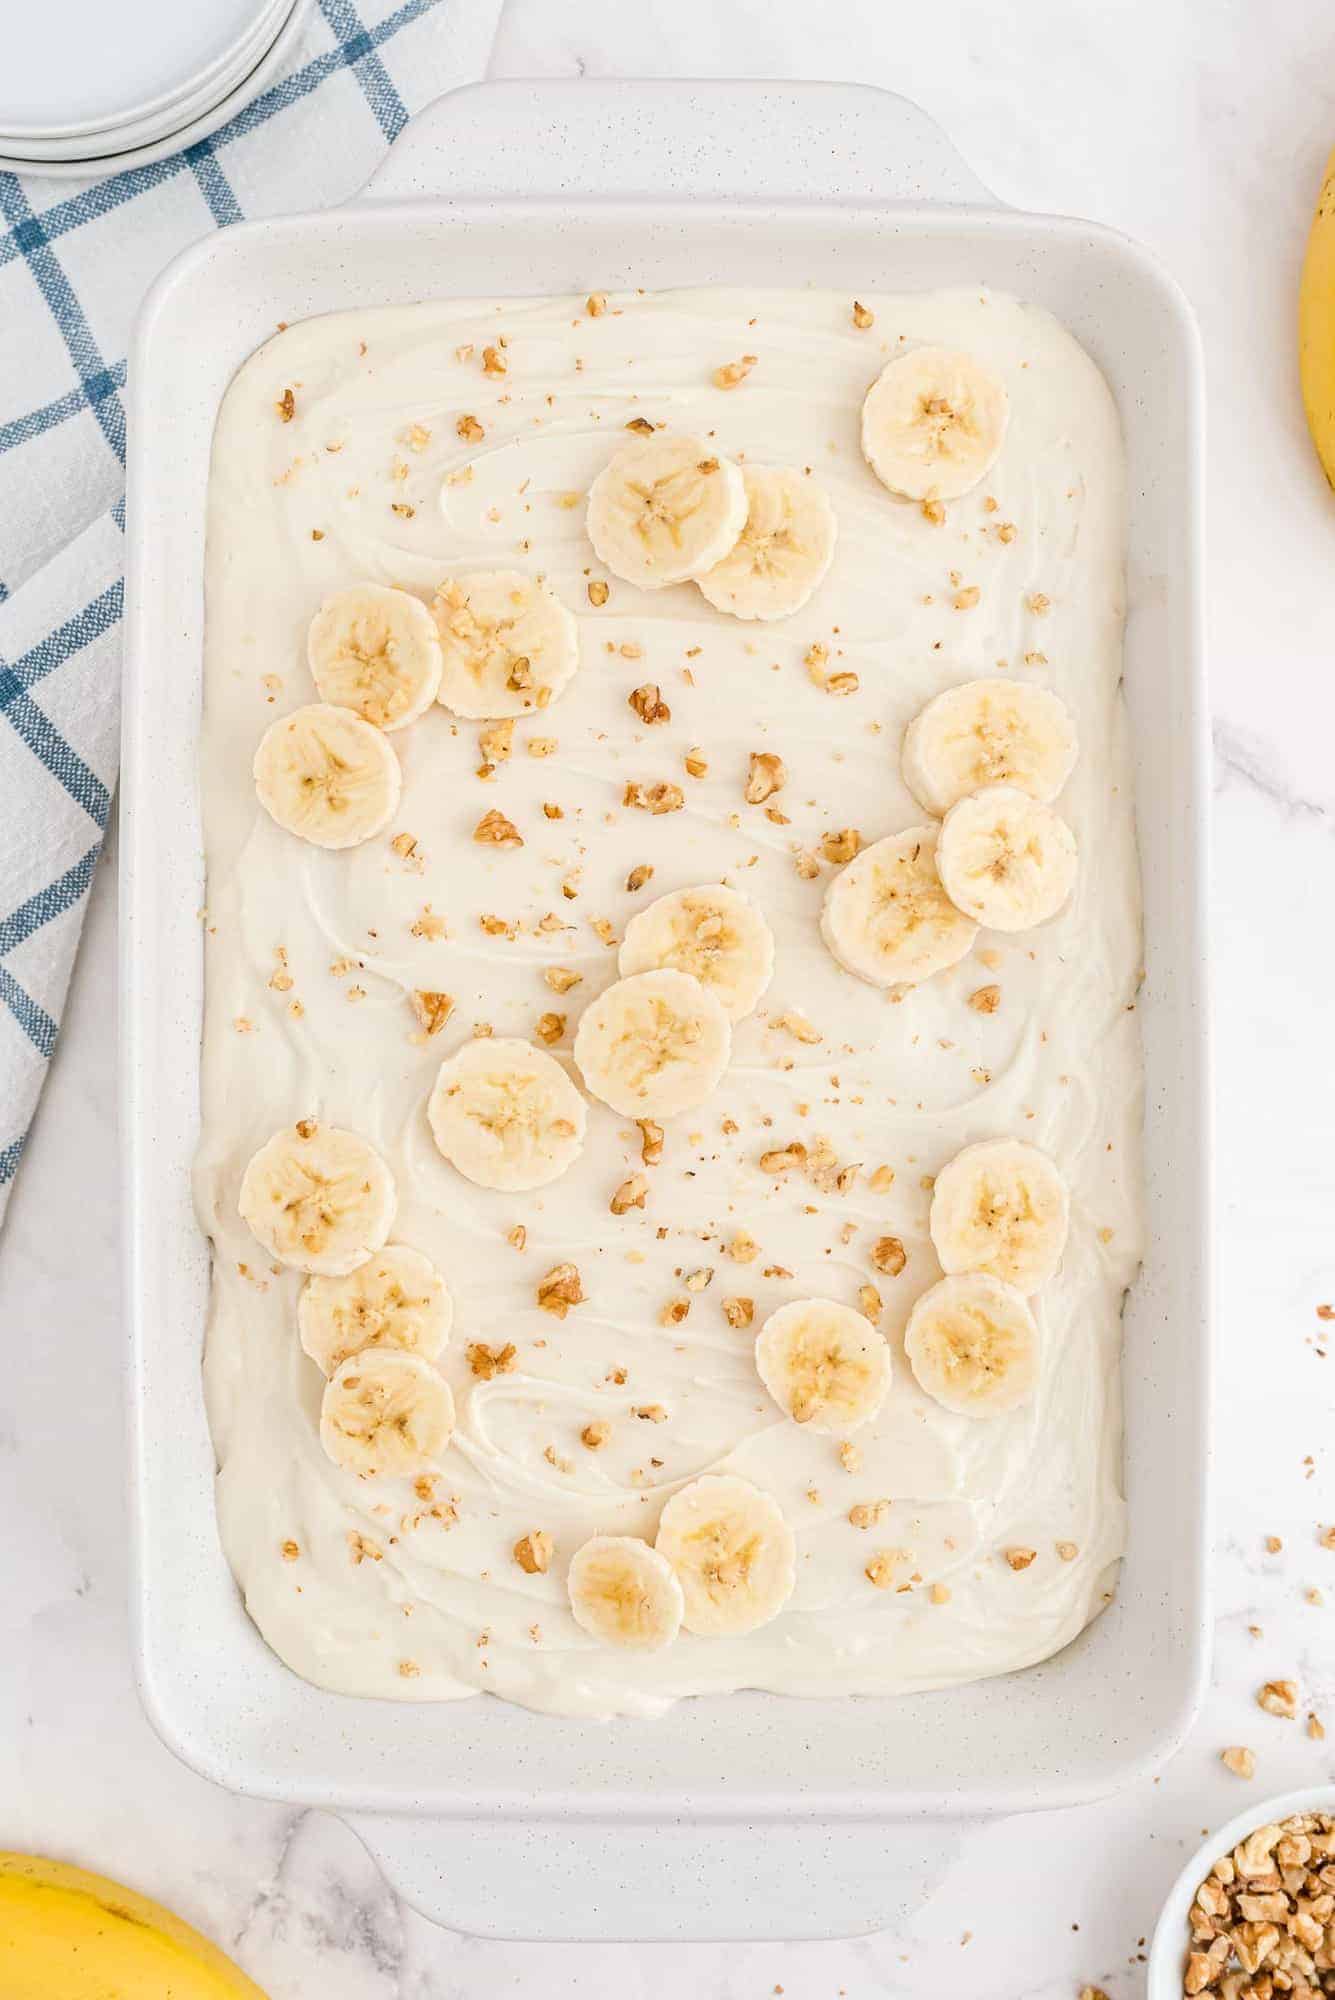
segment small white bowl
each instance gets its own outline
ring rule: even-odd
[[[1335,1816],[1335,1785],[1325,1784],[1283,1794],[1252,1804],[1207,1837],[1182,1869],[1164,1905],[1153,1936],[1147,1972],[1146,2000],[1182,2000],[1184,1967],[1190,1946],[1187,1918],[1196,1891],[1217,1859],[1228,1853],[1258,1827],[1283,1820],[1295,1814],[1321,1812]]]

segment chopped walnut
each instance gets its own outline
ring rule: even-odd
[[[587,596],[589,601],[593,606],[601,608],[607,603],[610,592],[610,585],[604,580],[597,579],[587,582]]]
[[[742,1296],[723,1298],[722,1307],[725,1318],[730,1326],[736,1329],[741,1329],[751,1326],[754,1316],[754,1302],[751,1298]]]
[[[295,396],[292,387],[287,387],[275,405],[281,420],[285,423],[291,422],[295,414]]]
[[[628,705],[647,726],[665,724],[671,720],[671,710],[668,704],[662,700],[659,685],[646,683],[634,689],[627,697]]]
[[[875,1525],[890,1508],[892,1504],[889,1499],[883,1498],[869,1502],[857,1504],[850,1509],[847,1517],[851,1525],[864,1531]]]
[[[582,982],[583,975],[563,967],[550,966],[543,969],[543,979],[550,989],[559,994],[565,994]]]
[[[858,1308],[865,1318],[876,1324],[883,1309],[883,1303],[880,1294],[874,1286],[864,1282],[858,1289]]]
[[[1020,1546],[1012,1546],[1003,1551],[1005,1561],[1013,1571],[1022,1571],[1028,1568],[1036,1558],[1036,1549]]]
[[[622,802],[624,806],[646,810],[656,816],[680,810],[685,803],[683,790],[676,783],[660,782],[646,788],[639,783],[631,782],[625,786]]]
[[[685,1280],[686,1289],[693,1294],[697,1294],[707,1290],[713,1280],[714,1274],[713,1267],[701,1267],[689,1273]]]
[[[569,1309],[585,1301],[578,1268],[569,1262],[556,1265],[537,1286],[537,1302],[541,1308],[564,1320]]]
[[[1257,1704],[1268,1713],[1286,1719],[1297,1719],[1298,1687],[1294,1680],[1276,1680],[1265,1683],[1257,1693]]]
[[[969,995],[967,1004],[975,1011],[985,1014],[995,1013],[999,1007],[1001,996],[1000,985],[990,984],[977,989]]]
[[[840,1443],[837,1449],[837,1455],[841,1466],[848,1474],[855,1474],[861,1470],[863,1461],[861,1449],[851,1441],[845,1440]]]
[[[435,913],[428,902],[410,927],[410,934],[416,938],[436,941],[444,939],[448,934],[446,920]]]
[[[699,748],[692,746],[685,754],[683,760],[685,769],[688,775],[697,780],[706,776],[708,771],[708,762]]]
[[[737,1263],[750,1263],[758,1256],[760,1247],[756,1240],[745,1229],[735,1232],[728,1246],[728,1253]]]
[[[643,416],[638,416],[628,421],[624,427],[628,431],[640,435],[648,436],[654,434],[655,425]]]
[[[1075,1543],[1068,1541],[1059,1541],[1056,1545],[1056,1553],[1061,1561],[1068,1562],[1075,1560],[1079,1552],[1078,1547]]]
[[[794,863],[797,874],[802,880],[814,880],[820,875],[820,865],[815,856],[804,850],[799,850],[794,857]]]
[[[807,1149],[801,1141],[795,1141],[782,1148],[772,1149],[762,1154],[759,1161],[762,1171],[771,1175],[781,1175],[795,1169],[804,1168],[807,1162]]]
[[[712,379],[715,387],[726,390],[733,389],[743,381],[757,363],[758,355],[747,354],[734,361],[723,365],[715,370]]]
[[[881,1164],[874,1169],[869,1177],[869,1185],[873,1191],[880,1193],[886,1191],[895,1181],[895,1171],[886,1164]]]
[[[588,1424],[580,1432],[581,1443],[590,1451],[598,1450],[605,1446],[611,1435],[611,1425],[603,1421],[596,1421]]]
[[[858,330],[867,330],[875,324],[875,314],[859,301],[855,300],[852,306],[852,323]]]
[[[586,312],[589,317],[598,317],[604,315],[608,309],[608,302],[606,294],[599,292],[588,294],[585,305]]]
[[[421,1669],[417,1662],[410,1659],[403,1659],[398,1662],[398,1672],[401,1677],[408,1679],[420,1677]]]
[[[884,1590],[893,1587],[897,1564],[904,1559],[899,1551],[880,1551],[869,1560],[864,1569],[864,1575],[876,1588]]]
[[[860,683],[858,675],[850,671],[841,671],[828,676],[824,683],[826,692],[835,696],[845,696],[850,695],[858,690]]]
[[[638,1419],[660,1424],[667,1420],[668,1412],[661,1404],[654,1403],[646,1405],[633,1406],[632,1414]]]
[[[529,1574],[543,1574],[548,1570],[553,1552],[553,1542],[550,1534],[542,1530],[533,1530],[522,1537],[513,1545],[513,1557],[520,1568]]]
[[[280,1553],[284,1561],[289,1562],[296,1561],[300,1555],[299,1545],[295,1540],[287,1539],[280,1546]]]
[[[517,1359],[517,1350],[512,1342],[496,1350],[481,1342],[474,1342],[467,1345],[466,1356],[472,1375],[483,1380],[491,1380],[495,1375],[512,1373]]]
[[[633,1208],[644,1209],[649,1185],[642,1175],[633,1175],[621,1183],[612,1195],[609,1205],[611,1213],[617,1216],[623,1215]]]
[[[417,989],[411,992],[411,1003],[418,1021],[428,1038],[433,1037],[442,1030],[454,1008],[455,1002],[453,996],[445,992]]]
[[[526,1227],[522,1224],[515,1224],[507,1234],[507,1242],[518,1251],[522,1251],[526,1248],[527,1236]]]
[[[480,844],[492,844],[502,847],[522,847],[525,842],[512,822],[495,808],[485,814],[474,829],[473,840]]]
[[[485,430],[478,418],[472,414],[463,414],[456,421],[456,432],[460,439],[472,443],[481,442],[485,436]]]
[[[901,1240],[896,1237],[887,1235],[878,1239],[872,1248],[871,1255],[872,1262],[878,1270],[889,1276],[897,1276],[905,1269],[907,1256]]]
[[[511,756],[513,742],[514,718],[506,718],[492,723],[480,733],[479,746],[483,757],[493,763],[503,762]]]
[[[956,591],[952,598],[953,608],[959,611],[969,610],[976,607],[980,600],[981,591],[979,585],[970,585]]]
[[[823,1039],[821,1033],[805,1015],[796,1009],[791,1009],[776,1018],[774,1024],[775,1028],[786,1032],[805,1045],[818,1045]]]
[[[691,1300],[687,1297],[678,1296],[668,1300],[660,1311],[659,1323],[664,1326],[678,1325],[685,1321],[691,1309]]]
[[[358,1567],[364,1560],[383,1561],[383,1552],[375,1544],[356,1530],[349,1530],[346,1537],[351,1563]]]
[[[862,843],[860,832],[854,828],[846,828],[835,831],[828,831],[821,836],[821,851],[825,859],[834,864],[841,864],[851,861],[859,853]]]
[[[539,1019],[536,1026],[538,1038],[549,1046],[558,1041],[565,1032],[567,1017],[563,1014],[548,1010]]]
[[[1046,616],[1051,607],[1051,601],[1043,592],[1036,592],[1030,594],[1025,600],[1026,608],[1035,616]]]
[[[782,758],[775,754],[751,752],[749,758],[749,769],[745,789],[745,800],[752,804],[762,804],[783,787],[787,778],[787,771]]]
[[[508,373],[508,363],[504,355],[497,346],[487,345],[482,350],[483,373],[493,376],[501,376]]]
[[[641,1156],[643,1164],[651,1166],[659,1164],[662,1158],[664,1142],[664,1131],[662,1125],[653,1120],[641,1119],[635,1121],[641,1134]]]
[[[946,519],[946,512],[944,504],[939,498],[929,496],[923,499],[920,506],[920,511],[924,519],[934,525],[943,525]]]
[[[626,879],[625,887],[628,893],[635,893],[645,886],[654,874],[654,868],[652,864],[640,864],[631,870]]]

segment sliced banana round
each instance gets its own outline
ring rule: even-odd
[[[808,1426],[814,1433],[844,1433],[864,1424],[878,1413],[892,1382],[892,1361],[888,1344],[869,1320],[853,1309],[827,1298],[796,1300],[776,1310],[764,1322],[754,1343],[757,1369],[767,1391],[795,1422]]]
[[[439,1373],[418,1355],[382,1349],[350,1357],[326,1384],[321,1403],[320,1438],[327,1455],[338,1465],[362,1476],[409,1477],[437,1463],[448,1445],[456,1421],[452,1391]]]
[[[751,1013],[771,981],[774,964],[774,938],[765,917],[746,897],[723,885],[703,885],[667,893],[636,914],[629,922],[619,951],[618,966],[623,977],[667,967],[690,975],[714,993],[731,1023]]]
[[[902,750],[902,773],[909,788],[925,809],[940,816],[961,799],[984,786],[999,783],[1012,785],[1044,803],[1055,799],[1069,777],[1077,758],[1077,736],[1069,710],[1056,694],[1039,686],[987,677],[946,690],[927,704],[907,727]]]
[[[584,1143],[587,1115],[585,1100],[555,1058],[521,1039],[479,1037],[442,1062],[427,1110],[434,1139],[442,1155],[465,1177],[481,1187],[515,1192],[539,1188],[562,1176],[579,1156]]]
[[[1069,1192],[1065,1178],[1046,1154],[1025,1142],[1004,1138],[964,1147],[935,1178],[928,1226],[942,1269],[949,1274],[984,1271],[1030,1297],[1057,1272],[1069,1228]]]
[[[863,453],[875,474],[890,490],[913,500],[957,498],[972,489],[993,466],[1003,446],[1008,420],[1008,399],[1004,385],[968,353],[939,346],[925,346],[901,355],[887,364],[863,402],[861,436]]]
[[[627,1117],[665,1118],[696,1108],[710,1096],[726,1069],[731,1053],[731,1026],[722,1005],[709,988],[683,971],[666,969],[637,973],[614,983],[582,1013],[572,1053],[589,1092]]]
[[[442,673],[442,650],[434,619],[426,604],[404,590],[373,584],[357,584],[324,600],[309,627],[307,646],[309,667],[323,701],[354,711],[367,722],[386,731],[398,729],[421,717],[436,699]]]
[[[402,785],[400,762],[383,732],[347,708],[322,703],[305,706],[274,722],[264,734],[255,753],[253,771],[259,802],[280,827],[319,847],[338,850],[360,844],[385,828],[398,806]]]
[[[1075,834],[1053,809],[1012,785],[995,785],[982,788],[952,807],[942,823],[936,858],[941,881],[951,902],[979,925],[1003,932],[1019,932],[1049,921],[1064,907],[1075,885],[1078,862]]]
[[[978,927],[948,896],[937,870],[938,832],[934,827],[918,826],[868,845],[834,877],[826,893],[821,920],[822,935],[833,956],[845,969],[874,985],[885,987],[918,983],[962,959],[973,946]]]
[[[350,1131],[304,1119],[275,1133],[250,1159],[241,1182],[238,1201],[240,1215],[260,1243],[283,1264],[310,1273],[337,1277],[353,1272],[383,1246],[390,1232],[396,1207],[396,1191],[388,1165],[365,1139]]]
[[[740,535],[727,555],[697,580],[703,595],[718,609],[745,620],[773,620],[791,615],[809,600],[828,571],[835,549],[837,521],[827,495],[814,481],[797,471],[747,468],[742,468],[749,511]]]
[[[746,487],[740,467],[699,438],[664,432],[624,447],[594,480],[589,493],[586,527],[596,554],[605,567],[624,580],[647,590],[703,576],[728,554],[743,531],[748,511]]]
[[[550,588],[533,576],[509,570],[472,572],[446,579],[437,590],[433,610],[442,648],[442,672],[437,700],[457,716],[473,720],[513,717],[548,707],[571,681],[579,664],[578,621]]]
[[[776,1617],[792,1593],[796,1575],[795,1537],[775,1499],[747,1481],[734,1475],[704,1475],[681,1489],[664,1505],[655,1545],[679,1578],[684,1597],[683,1623],[689,1631],[704,1637],[742,1636]]]
[[[585,1542],[570,1560],[567,1581],[570,1608],[577,1623],[595,1638],[618,1647],[643,1652],[658,1651],[672,1642],[681,1627],[684,1604],[682,1587],[670,1563],[647,1542],[630,1536],[596,1536]]]
[[[298,1305],[298,1331],[302,1347],[328,1378],[349,1358],[375,1348],[413,1353],[430,1362],[443,1351],[452,1325],[453,1303],[440,1274],[426,1256],[403,1245],[388,1245],[354,1271],[341,1277],[313,1276],[305,1282]]]
[[[906,1355],[919,1386],[946,1409],[969,1418],[993,1417],[1014,1410],[1030,1399],[1038,1377],[1038,1328],[1024,1294],[996,1277],[980,1272],[945,1277],[917,1299],[905,1330]]]

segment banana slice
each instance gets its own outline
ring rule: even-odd
[[[949,1274],[984,1271],[1030,1297],[1055,1274],[1063,1254],[1069,1226],[1069,1191],[1064,1177],[1046,1154],[1023,1142],[1006,1139],[975,1144],[962,1150],[935,1178],[928,1226],[943,1270]]]
[[[695,1108],[709,1097],[726,1069],[731,1053],[731,1029],[722,1005],[709,988],[682,971],[667,969],[638,973],[614,983],[583,1012],[572,1050],[587,1090],[626,1117],[661,1119]]]
[[[669,1500],[662,1511],[655,1546],[673,1568],[684,1594],[683,1622],[688,1630],[703,1637],[742,1636],[769,1622],[782,1609],[794,1587],[796,1571],[795,1537],[775,1499],[743,1479],[730,1475],[706,1475],[685,1486]]]
[[[797,1300],[774,1311],[763,1324],[755,1342],[756,1367],[767,1391],[794,1421],[820,1433],[843,1433],[864,1424],[877,1414],[890,1387],[892,1375],[891,1353],[884,1338],[862,1314],[827,1298]]]
[[[330,1378],[348,1358],[373,1349],[411,1352],[428,1361],[436,1359],[446,1344],[453,1318],[452,1300],[439,1273],[425,1255],[401,1245],[389,1245],[353,1272],[341,1277],[310,1276],[303,1288],[298,1306],[298,1329],[302,1348]]]
[[[545,583],[515,570],[466,573],[446,580],[438,589],[432,608],[442,644],[443,666],[437,700],[456,716],[472,719],[509,718],[545,708],[564,690],[579,665],[578,625],[573,615]]]
[[[312,621],[307,638],[308,663],[322,700],[354,711],[369,723],[387,731],[404,727],[422,715],[436,699],[442,672],[442,649],[433,616],[425,604],[404,590],[363,583],[326,598]]]
[[[863,402],[861,436],[863,453],[876,476],[893,492],[914,500],[957,498],[972,489],[994,465],[1004,442],[1008,419],[1008,400],[1005,387],[969,354],[943,347],[925,346],[891,360],[871,388]]]
[[[384,1350],[349,1357],[326,1384],[321,1404],[320,1439],[327,1454],[337,1465],[363,1476],[401,1477],[423,1471],[438,1461],[448,1445],[456,1421],[452,1392],[440,1374],[419,1356]]]
[[[990,677],[948,689],[927,704],[908,726],[902,748],[902,772],[909,789],[928,811],[940,815],[970,793],[993,783],[1009,784],[1046,803],[1055,799],[1069,777],[1077,756],[1076,728],[1059,696],[1041,687]]]
[[[403,786],[398,758],[383,732],[346,708],[322,703],[305,706],[271,724],[255,752],[253,771],[259,802],[279,826],[316,846],[341,850],[362,843],[382,830],[396,811]]]
[[[507,1191],[526,1191],[549,1184],[568,1170],[583,1149],[587,1114],[585,1102],[558,1061],[522,1039],[482,1038],[469,1042],[442,1063],[428,1106],[429,1122],[439,1151],[465,1177],[481,1187]]]
[[[621,450],[594,480],[589,493],[586,529],[602,564],[623,580],[650,590],[705,575],[729,553],[743,531],[748,511],[746,487],[740,467],[699,438],[665,433],[635,442]]]
[[[667,967],[694,977],[713,992],[731,1023],[752,1012],[770,982],[774,965],[774,939],[768,924],[753,902],[722,885],[704,885],[663,895],[634,916],[627,926],[617,963],[623,977]]]
[[[354,1271],[384,1245],[393,1222],[397,1193],[388,1167],[371,1145],[356,1133],[304,1119],[275,1133],[247,1164],[237,1199],[240,1215],[260,1243],[282,1263],[305,1272],[337,1277]]]
[[[884,987],[918,983],[962,959],[973,946],[978,927],[949,899],[937,869],[938,831],[921,825],[883,839],[862,850],[832,881],[825,897],[821,921],[822,935],[832,954],[845,969],[872,984]]]
[[[937,864],[944,889],[955,906],[978,924],[1001,932],[1018,932],[1047,922],[1061,910],[1074,888],[1078,865],[1076,838],[1067,824],[1049,807],[1012,785],[996,785],[983,788],[953,806],[943,820],[937,848]]]
[[[743,620],[771,620],[789,616],[806,603],[826,575],[833,557],[837,530],[836,518],[826,494],[815,482],[797,471],[743,468],[748,510],[745,525],[729,553],[696,581],[710,604]]]
[[[681,1627],[684,1601],[682,1587],[669,1562],[647,1542],[630,1536],[596,1536],[585,1542],[570,1560],[567,1583],[571,1611],[577,1623],[595,1638],[623,1648],[643,1652],[658,1651],[672,1642]]]
[[[919,1386],[946,1409],[969,1418],[993,1417],[1018,1408],[1031,1398],[1038,1376],[1038,1328],[1025,1297],[1012,1286],[983,1272],[945,1277],[916,1300],[905,1329],[906,1355]]]

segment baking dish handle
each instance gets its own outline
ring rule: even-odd
[[[734,1823],[606,1821],[450,1822],[393,1815],[351,1815],[347,1818],[400,1896],[428,1920],[468,1935],[531,1942],[714,1942],[822,1940],[867,1934],[906,1922],[940,1887],[963,1843],[968,1823],[915,1820],[892,1824],[796,1822]]]
[[[375,200],[621,198],[744,201],[999,205],[930,116],[908,98],[870,86],[796,82],[581,80],[487,82],[456,89],[413,116],[362,194]]]

